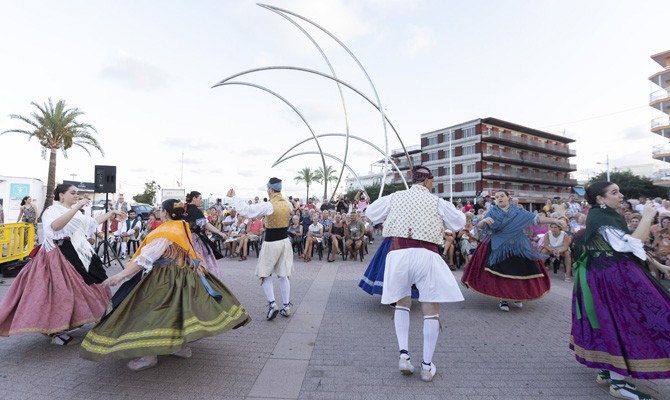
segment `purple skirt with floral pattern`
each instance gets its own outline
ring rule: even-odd
[[[667,291],[636,263],[632,259],[622,256],[608,256],[604,254],[591,259],[588,269],[583,270],[581,276],[587,282],[580,282],[580,271],[577,269],[572,308],[572,327],[570,341],[570,348],[575,351],[577,361],[589,367],[614,371],[623,375],[644,379],[670,379],[670,298]],[[592,304],[591,320],[587,314],[588,303]],[[588,301],[589,291],[593,302]]]

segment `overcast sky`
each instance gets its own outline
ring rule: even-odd
[[[295,143],[312,137],[306,125],[288,105],[261,89],[241,85],[210,88],[222,79],[248,69],[269,66],[298,66],[331,74],[322,57],[306,36],[286,19],[249,1],[63,1],[0,0],[0,35],[3,55],[0,65],[0,131],[29,127],[8,114],[28,115],[35,110],[29,103],[63,100],[85,113],[81,120],[95,126],[106,157],[72,148],[66,160],[59,152],[57,180],[93,181],[94,165],[117,165],[119,190],[130,195],[143,191],[144,183],[155,179],[163,188],[174,188],[180,180],[186,189],[220,198],[232,186],[244,197],[262,196],[269,176],[284,178],[285,193],[304,197],[304,186],[291,179],[304,166],[319,167],[319,156],[302,155],[271,167]],[[493,117],[573,138],[578,180],[603,170],[607,154],[613,169],[652,163],[651,147],[664,142],[650,131],[650,120],[661,115],[647,105],[653,86],[647,78],[661,69],[649,56],[670,49],[665,18],[670,12],[670,1],[545,1],[297,0],[267,2],[307,17],[330,31],[350,48],[370,75],[385,111],[407,145],[418,144],[420,134],[480,117]],[[300,72],[276,70],[251,74],[235,79],[269,88],[298,108],[316,134],[345,133],[346,126],[337,86],[330,80]],[[48,161],[42,159],[39,145],[21,134],[0,135],[0,174],[47,180]],[[344,89],[350,132],[385,148],[384,133],[378,111],[352,91]],[[376,95],[355,63],[331,38],[303,23],[331,60],[337,76],[373,99]],[[361,175],[369,171],[371,162],[381,157],[368,145],[351,141],[348,164]],[[344,139],[324,137],[320,142],[324,152],[343,158]],[[317,151],[314,141],[309,141],[289,153]],[[389,149],[399,148],[399,141],[389,134]],[[317,184],[310,191],[321,194],[322,188]],[[343,166],[326,159],[339,172]]]

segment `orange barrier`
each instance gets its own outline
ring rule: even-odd
[[[11,223],[9,224],[0,225],[0,264],[12,261],[25,259],[30,254],[34,247],[35,241],[35,232],[34,225],[29,223]]]

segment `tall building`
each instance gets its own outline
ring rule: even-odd
[[[650,76],[649,80],[655,85],[654,89],[650,95],[650,106],[656,109],[664,115],[654,118],[651,122],[651,131],[666,139],[670,139],[670,50],[650,56],[652,59],[660,65],[664,69]],[[670,144],[667,143],[653,147],[653,158],[661,161],[670,162]],[[655,185],[670,187],[670,169],[662,169],[652,177]]]
[[[543,204],[547,199],[556,197],[567,198],[578,181],[571,177],[571,172],[576,170],[576,165],[569,162],[576,152],[568,147],[574,140],[561,136],[494,118],[481,118],[427,133],[421,134],[421,152],[422,164],[430,168],[434,176],[434,192],[439,196],[453,201],[471,199],[481,193],[492,194],[501,189],[505,189],[522,204]]]

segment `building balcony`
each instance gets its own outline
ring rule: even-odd
[[[557,161],[551,157],[532,155],[522,155],[515,152],[507,152],[500,150],[492,150],[488,149],[482,152],[482,159],[485,160],[510,162],[511,163],[525,165],[531,165],[545,168],[549,168],[567,172],[576,171],[576,164],[572,164],[568,162]]]
[[[651,131],[665,138],[670,138],[670,117],[661,117],[651,120]]]
[[[555,174],[542,172],[521,172],[517,170],[509,170],[488,168],[482,171],[482,178],[504,180],[520,182],[527,182],[551,184],[562,186],[573,186],[577,185],[577,180],[572,178],[557,177]]]
[[[670,91],[665,89],[661,89],[655,91],[650,94],[650,106],[655,108],[662,112],[667,113],[670,109]]]
[[[571,149],[566,145],[561,145],[549,144],[538,140],[518,137],[510,134],[504,134],[499,132],[495,132],[491,130],[482,131],[482,141],[508,145],[518,148],[561,156],[566,156],[568,157],[576,155],[576,151]]]
[[[657,145],[653,147],[652,152],[652,157],[657,160],[666,162],[670,162],[670,144],[663,144],[661,145]]]
[[[659,186],[670,187],[670,169],[663,169],[654,173],[651,178],[653,182],[653,184]]]

